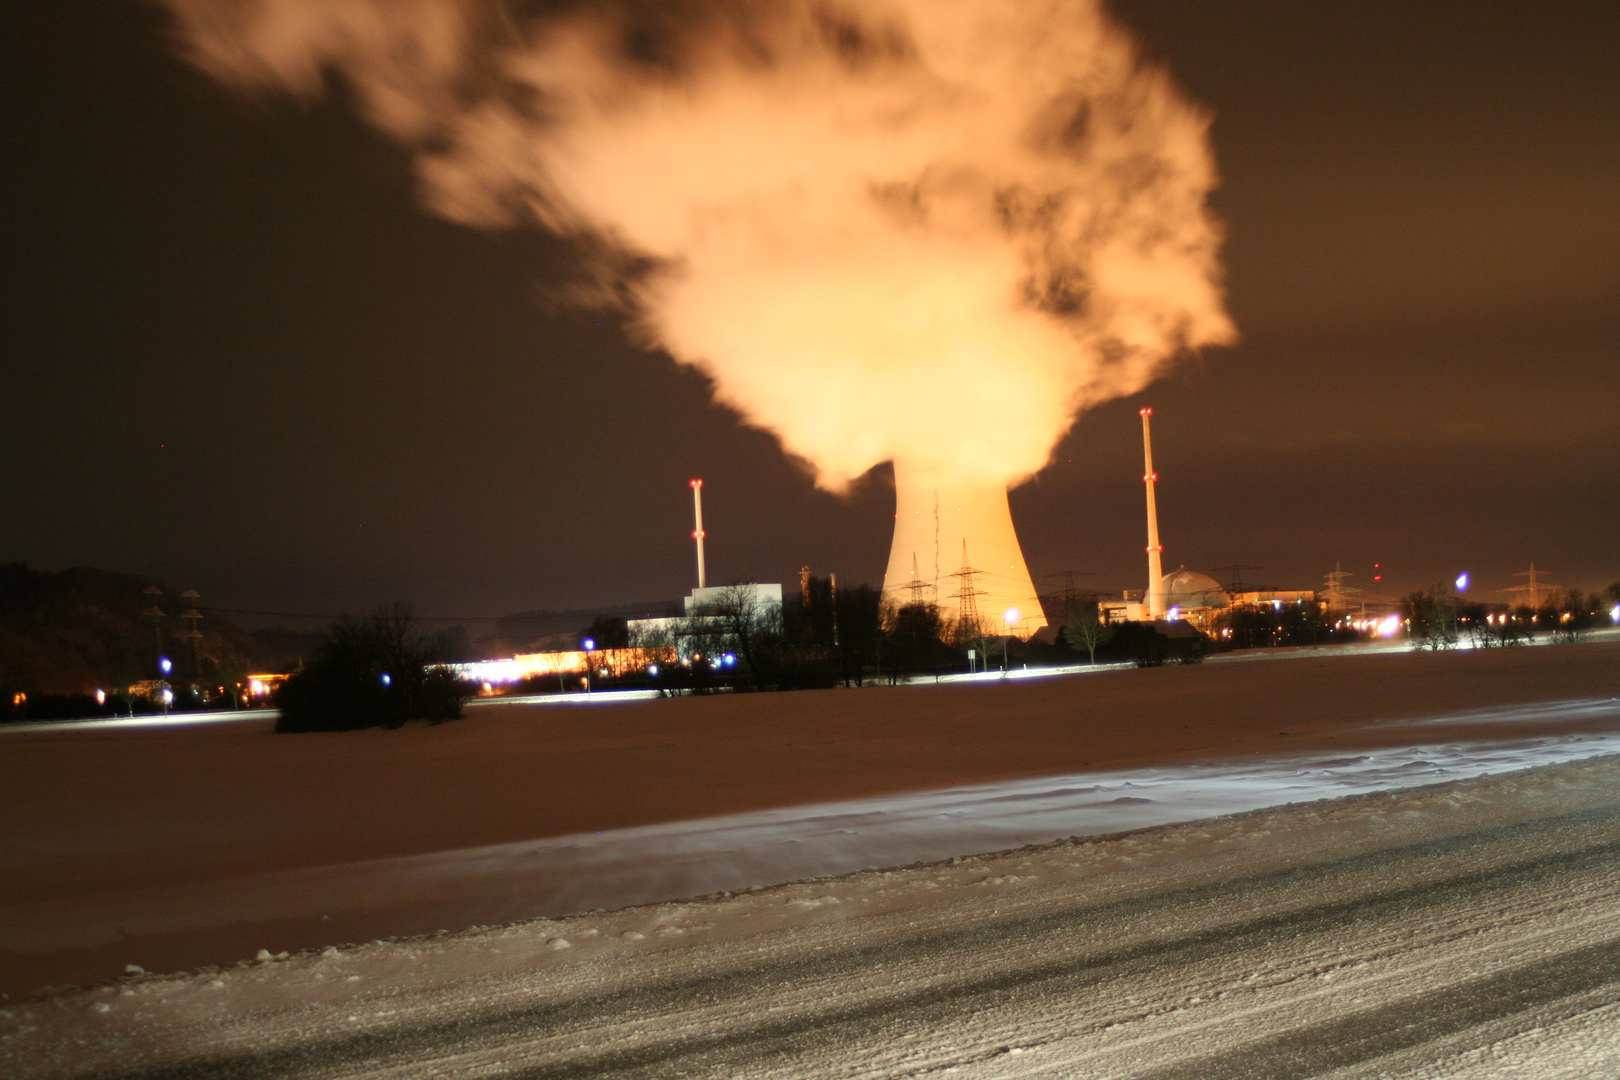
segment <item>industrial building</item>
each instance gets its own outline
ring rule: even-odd
[[[1156,508],[1156,473],[1153,466],[1151,439],[1151,408],[1140,409],[1143,431],[1147,524],[1148,588],[1145,592],[1127,591],[1120,600],[1101,601],[1098,610],[1105,622],[1181,620],[1213,637],[1222,614],[1232,609],[1269,607],[1275,610],[1290,605],[1318,603],[1317,592],[1305,590],[1282,590],[1250,586],[1223,587],[1209,575],[1182,567],[1166,575],[1162,570],[1162,554]]]
[[[694,529],[692,535],[695,542],[698,585],[683,600],[684,616],[630,620],[627,625],[633,644],[656,644],[673,648],[673,657],[687,663],[694,657],[693,639],[699,630],[707,636],[725,636],[723,621],[729,615],[743,614],[750,619],[768,619],[781,612],[784,592],[780,583],[749,583],[710,587],[706,583],[705,534],[702,515],[702,479],[695,479],[690,482],[694,500]]]
[[[1285,590],[1245,586],[1235,590],[1224,587],[1210,576],[1183,566],[1160,578],[1166,619],[1184,621],[1208,635],[1213,636],[1221,616],[1233,609],[1265,607],[1275,609],[1290,605],[1318,603],[1318,593],[1307,590]],[[1105,622],[1152,621],[1140,592],[1127,593],[1121,600],[1104,600],[1098,606]]]

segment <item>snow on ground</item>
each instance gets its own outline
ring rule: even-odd
[[[16,1077],[640,1077],[1297,1077],[1614,1076],[1620,991],[1620,757],[1610,756],[1413,789],[1386,791],[1137,831],[670,903],[321,951],[180,975],[135,974],[99,988],[7,1005],[0,1014],[0,1071]]]
[[[1591,734],[1494,742],[1403,746],[1346,755],[1312,755],[1039,777],[558,836],[511,843],[256,874],[202,883],[186,882],[12,909],[0,933],[0,947],[16,953],[85,949],[125,941],[129,962],[147,962],[139,938],[262,923],[261,945],[278,952],[277,921],[337,919],[349,935],[390,936],[661,902],[691,896],[999,850],[1078,835],[1100,835],[1269,807],[1503,772],[1620,752],[1620,735]],[[1511,709],[1498,708],[1413,721],[1428,727],[1568,719],[1620,721],[1620,701],[1606,698]]]
[[[603,704],[599,710],[510,705],[476,708],[461,724],[304,737],[272,735],[267,717],[216,724],[0,732],[0,781],[12,815],[0,840],[0,995],[111,978],[130,963],[168,971],[271,953],[637,904],[953,856],[1574,759],[1616,749],[1620,730],[1620,645],[1598,645],[1465,655],[1300,651],[1290,660],[985,683]]]

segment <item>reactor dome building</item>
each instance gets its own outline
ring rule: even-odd
[[[1208,575],[1182,567],[1163,577],[1166,609],[1218,609],[1230,606],[1231,598],[1225,589]]]

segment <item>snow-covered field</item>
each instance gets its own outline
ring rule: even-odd
[[[1355,654],[977,685],[635,703],[585,710],[490,705],[454,726],[278,738],[263,719],[216,725],[0,733],[0,777],[13,802],[0,868],[0,1076],[513,1075],[1147,1075],[1158,1076],[1491,1075],[1521,1061],[1532,1075],[1614,1075],[1620,936],[1606,936],[1620,902],[1620,646],[1604,644],[1469,656]],[[114,979],[127,965],[200,974]],[[96,989],[26,992],[46,982],[100,982]]]
[[[177,976],[135,975],[100,988],[9,1006],[0,1018],[0,1067],[15,1077],[106,1077],[831,1077],[1340,1077],[1613,1076],[1620,1071],[1620,761],[1612,757],[1400,792],[1382,793],[912,867],[428,938],[328,950]]]
[[[287,947],[278,924],[291,920],[317,925],[338,918],[342,939],[368,939],[622,907],[1043,843],[1075,835],[1100,835],[1350,794],[1403,788],[1620,752],[1620,733],[1378,748],[1353,755],[1311,755],[1037,777],[541,838],[535,840],[243,875],[207,882],[159,883],[102,896],[13,907],[0,931],[0,948],[16,953],[91,950],[121,945],[126,962],[152,964],[141,940],[261,925],[257,946],[238,949],[236,956]],[[1606,698],[1437,718],[1425,725],[1544,720],[1605,720],[1620,729],[1620,700]]]

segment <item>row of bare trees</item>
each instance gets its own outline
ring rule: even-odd
[[[1544,633],[1554,642],[1572,643],[1611,621],[1609,611],[1612,605],[1620,604],[1620,581],[1610,586],[1605,594],[1587,593],[1571,587],[1537,607],[1469,602],[1458,595],[1450,583],[1442,582],[1408,595],[1403,605],[1411,639],[1425,647],[1435,651],[1456,648],[1464,639],[1475,648],[1509,647],[1531,642]]]
[[[968,670],[970,649],[981,669],[989,656],[1001,661],[1010,653],[1006,642],[978,625],[965,625],[937,605],[925,602],[898,604],[869,585],[834,588],[831,579],[811,577],[800,595],[781,605],[764,601],[751,583],[728,587],[705,609],[631,638],[631,647],[678,653],[682,659],[679,671],[660,674],[660,684],[671,689],[702,691],[709,688],[760,690],[859,685],[875,680],[892,682],[911,677],[948,674]],[[1075,649],[1095,651],[1109,640],[1114,630],[1097,620],[1094,605],[1089,622],[1080,617],[1068,637]]]
[[[940,606],[927,602],[897,603],[869,585],[835,588],[831,579],[811,577],[800,595],[780,605],[764,600],[752,583],[726,587],[706,609],[631,635],[626,644],[652,655],[679,655],[678,669],[660,671],[657,684],[667,689],[698,692],[721,689],[762,690],[861,685],[872,680],[890,681],[1004,665],[1015,655],[1031,661],[1036,646],[994,635],[983,625],[965,623]],[[1116,642],[1121,629],[1102,620],[1096,604],[1073,604],[1062,631],[1063,645],[1047,645],[1043,662],[1071,662],[1076,652],[1095,663],[1099,651]]]

